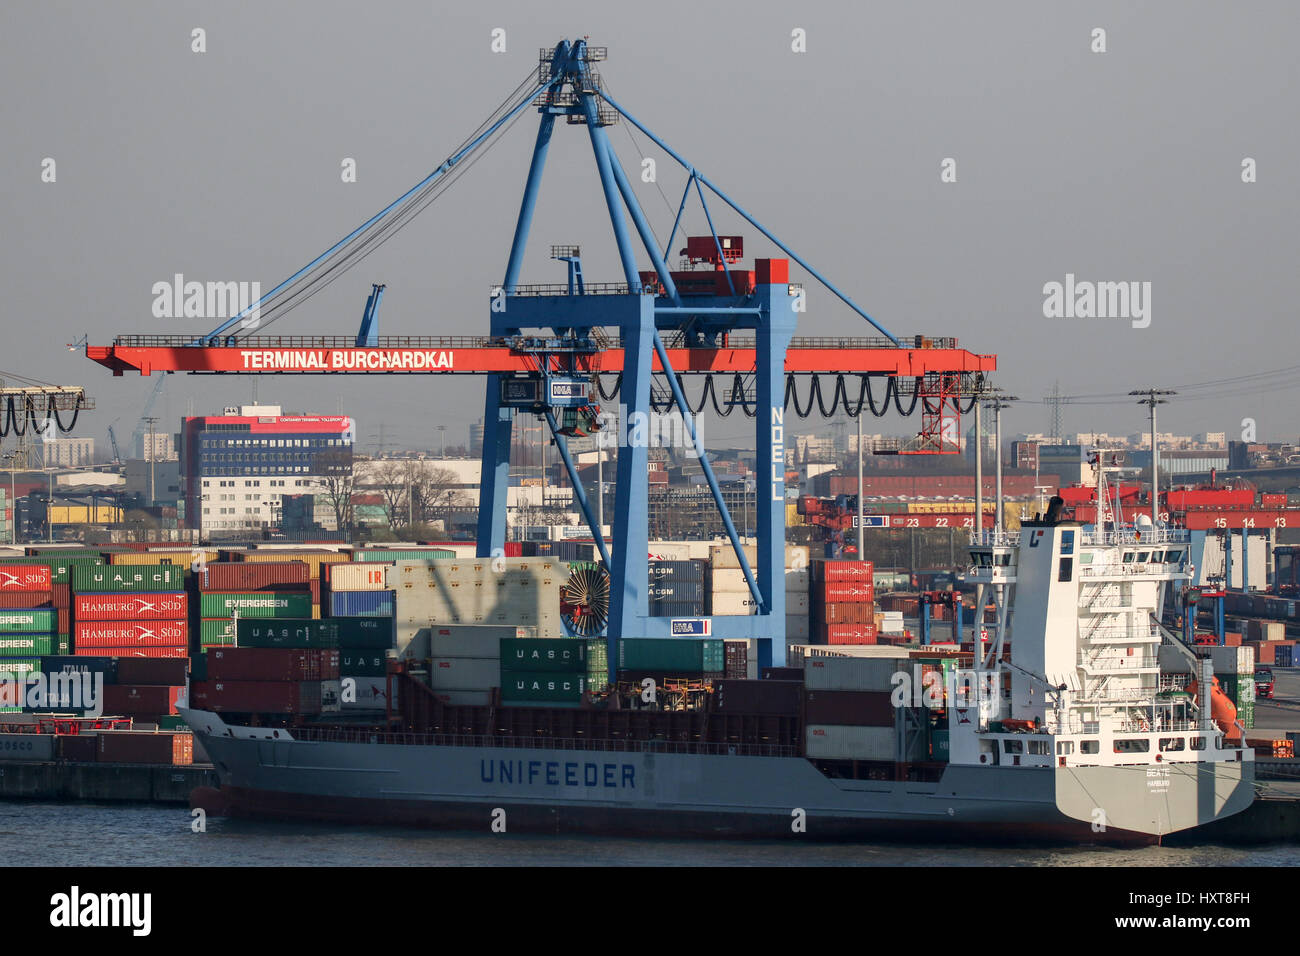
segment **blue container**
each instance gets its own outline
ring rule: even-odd
[[[389,591],[332,591],[330,595],[330,617],[393,617],[395,613],[394,593]]]
[[[704,617],[703,603],[702,599],[691,601],[659,600],[650,600],[648,607],[649,616],[660,617]]]

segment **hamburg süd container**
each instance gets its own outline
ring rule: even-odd
[[[27,565],[2,562],[0,566],[0,594],[12,591],[49,591],[52,587],[51,569],[49,565]]]
[[[188,610],[188,597],[184,591],[175,592],[111,593],[77,594],[73,596],[72,618],[74,622],[97,621],[168,620],[187,619]]]
[[[142,621],[134,623],[125,621],[92,622],[78,623],[74,630],[74,646],[79,650],[97,648],[129,648],[143,646],[188,646],[188,623],[184,620],[170,621]]]

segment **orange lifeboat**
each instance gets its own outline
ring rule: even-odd
[[[1240,743],[1241,734],[1236,725],[1237,709],[1230,699],[1221,689],[1217,677],[1213,677],[1211,691],[1211,717],[1215,724],[1223,731],[1226,741]],[[1199,690],[1197,681],[1193,678],[1187,686],[1187,690],[1194,700],[1199,700]]]

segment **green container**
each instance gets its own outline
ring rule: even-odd
[[[180,731],[184,732],[190,729],[185,723],[183,718],[178,715],[170,715],[160,715],[158,719],[158,725],[160,730],[173,731]]]
[[[231,619],[215,619],[213,620],[201,620],[199,630],[201,644],[224,645],[233,645],[236,637],[235,622]]]
[[[368,549],[354,552],[353,557],[354,562],[379,562],[388,563],[398,561],[431,561],[451,559],[455,557],[455,552],[443,549]]]
[[[73,651],[71,636],[65,633],[61,633],[56,636],[54,643],[56,650],[56,654],[63,656],[71,655]]]
[[[91,566],[103,566],[107,563],[97,555],[91,555],[86,557],[57,557],[45,558],[37,557],[5,558],[3,563],[12,564],[47,565],[51,567],[52,573],[51,580],[53,584],[70,584],[72,567],[80,565]]]
[[[608,688],[609,684],[607,640],[603,638],[586,639],[587,649],[587,667],[588,689],[592,692],[601,692]]]
[[[370,649],[340,648],[340,656],[339,671],[340,675],[364,677],[384,676],[386,672],[386,652],[382,650]]]
[[[1237,680],[1237,694],[1233,701],[1239,704],[1245,702],[1254,702],[1256,698],[1255,684],[1253,674],[1249,675],[1238,675]]]
[[[71,576],[73,592],[77,594],[92,593],[152,592],[177,591],[184,587],[188,566],[164,565],[99,565],[73,564]],[[222,616],[216,614],[206,615],[213,617]]]
[[[385,650],[395,647],[395,634],[393,618],[389,617],[332,617],[328,619],[337,626],[338,646],[352,649]]]
[[[500,661],[502,673],[513,672],[554,672],[582,674],[587,673],[587,658],[588,646],[585,640],[534,638],[500,638]]]
[[[1241,722],[1244,728],[1251,729],[1255,726],[1255,704],[1252,700],[1238,705],[1237,719]]]
[[[282,591],[278,592],[205,592],[200,595],[200,616],[205,619],[220,618],[231,618],[237,611],[241,618],[310,618],[312,613],[312,597],[310,591]]]
[[[645,672],[670,672],[682,674],[723,673],[725,669],[724,642],[719,639],[661,638],[625,638],[619,642],[618,669]]]
[[[935,761],[948,761],[950,758],[950,740],[949,731],[945,729],[933,731],[931,737],[931,759]]]
[[[237,626],[238,645],[242,647],[293,648],[339,648],[339,638],[337,626],[333,620],[321,620],[301,619],[272,621],[240,619]]]
[[[87,557],[103,559],[102,553],[95,549],[58,547],[59,546],[29,546],[26,550],[27,556],[49,557],[53,556],[64,557]]]
[[[503,701],[526,702],[579,703],[586,688],[586,674],[544,672],[513,672],[502,675],[501,697]]]
[[[0,635],[0,655],[19,657],[45,656],[53,654],[53,637],[48,634],[9,634]]]
[[[38,657],[7,657],[0,659],[0,674],[8,674],[16,677],[30,673],[38,673],[42,671],[42,659]]]
[[[0,610],[0,635],[9,634],[55,634],[57,630],[57,608],[31,608],[29,609],[10,609]]]

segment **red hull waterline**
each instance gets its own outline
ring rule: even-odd
[[[725,812],[651,810],[586,806],[542,806],[501,802],[494,807],[476,803],[439,803],[433,809],[428,802],[303,795],[251,789],[201,787],[191,792],[190,808],[200,808],[211,815],[237,818],[289,820],[360,826],[393,826],[490,832],[493,810],[504,809],[508,832],[726,839],[791,838],[816,841],[905,842],[1014,845],[1098,845],[1128,847],[1157,845],[1159,836],[1120,830],[1094,832],[1087,822],[1000,824],[921,823],[892,820],[868,820],[810,817],[806,832],[794,833],[789,815],[734,814]]]

